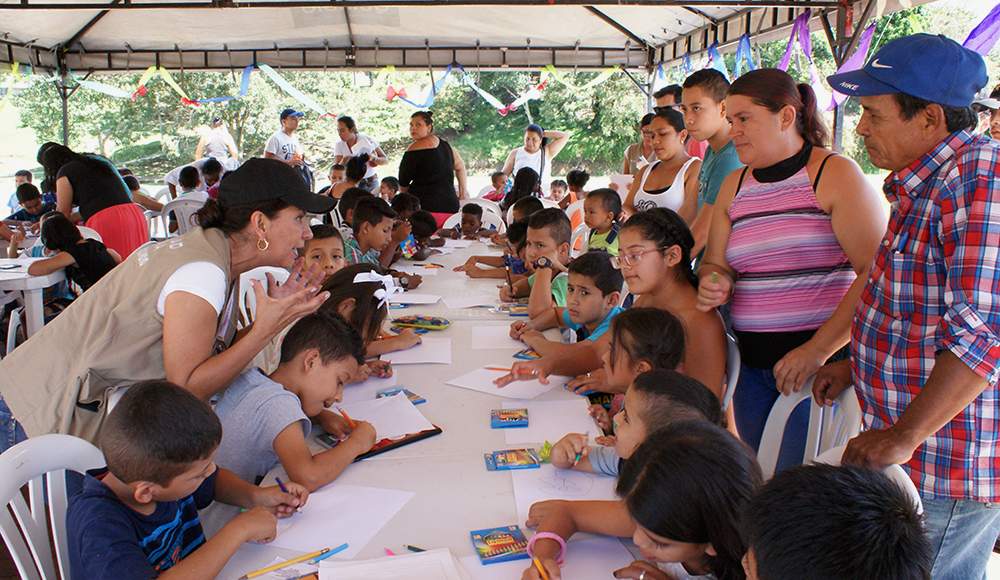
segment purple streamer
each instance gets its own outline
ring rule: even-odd
[[[875,29],[875,25],[873,21],[863,32],[859,41],[856,51],[838,68],[837,73],[841,73],[848,72],[860,69],[863,65],[872,41]],[[826,110],[832,110],[847,100],[848,96],[833,90],[832,95],[832,100]]]
[[[991,11],[982,22],[979,23],[964,42],[963,46],[985,57],[992,49],[1000,36],[1000,3],[991,10]]]
[[[801,15],[794,21],[792,30],[783,56],[777,68],[786,72],[789,65],[793,47],[796,40],[799,35],[799,31],[805,23],[807,31],[808,29],[807,25],[809,16],[809,11]]]

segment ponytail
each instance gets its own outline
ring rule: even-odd
[[[798,121],[799,131],[804,140],[817,147],[825,147],[829,136],[828,131],[819,113],[817,99],[815,93],[810,85],[805,83],[799,83],[797,87],[802,104],[798,112]]]

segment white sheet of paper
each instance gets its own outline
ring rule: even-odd
[[[391,298],[390,302],[394,304],[413,304],[432,305],[437,303],[442,297],[438,295],[421,294],[406,292],[405,293],[396,295]]]
[[[398,263],[392,266],[397,271],[410,275],[429,276],[436,276],[441,268],[426,268],[420,265],[406,264],[398,264]]]
[[[397,385],[397,375],[393,373],[393,377],[383,378],[372,377],[360,383],[354,383],[346,385],[343,390],[343,404],[348,404],[361,401],[371,400],[376,398],[376,392],[384,388],[393,387]]]
[[[589,403],[585,397],[567,400],[528,402],[502,402],[502,408],[528,408],[529,425],[525,427],[504,429],[506,444],[540,444],[547,440],[554,444],[568,433],[590,433],[591,437],[599,435],[596,425],[588,413]]]
[[[269,545],[277,547],[307,552],[336,547],[346,542],[350,547],[331,558],[351,559],[384,527],[416,493],[410,492],[344,484],[331,483],[311,493],[302,511],[288,518],[293,524]]]
[[[319,580],[471,580],[468,574],[453,556],[448,549],[442,548],[414,554],[407,553],[356,562],[332,562],[324,561],[320,563]]]
[[[616,570],[627,566],[635,559],[617,538],[604,537],[593,539],[569,542],[567,546],[566,564],[561,571],[562,578],[574,580],[607,580],[613,578],[612,573]],[[532,562],[526,559],[487,565],[482,565],[479,557],[474,555],[459,558],[461,565],[469,574],[473,580],[508,580],[520,578],[522,573]]]
[[[530,506],[536,502],[555,499],[570,500],[616,500],[615,489],[617,478],[599,474],[557,469],[550,464],[545,464],[536,469],[511,471],[516,506],[519,524],[523,525],[527,518]]]
[[[510,326],[506,324],[504,325],[486,325],[474,326],[472,329],[472,335],[471,350],[484,350],[501,349],[518,351],[526,348],[526,345],[519,340],[509,337]]]
[[[480,295],[468,297],[444,297],[443,301],[446,307],[450,309],[456,309],[483,306],[495,306],[498,302],[498,295],[496,293],[488,295]]]
[[[278,569],[258,577],[264,580],[286,580],[298,578],[304,575],[312,574],[318,572],[318,566],[309,565],[303,562]],[[262,568],[270,567],[288,561],[285,558],[277,557]]]
[[[455,249],[467,248],[473,244],[473,240],[451,239],[445,237],[445,246],[443,247],[450,248],[457,248]]]
[[[436,338],[423,335],[421,343],[407,350],[390,352],[382,355],[382,360],[388,360],[394,364],[422,364],[427,363],[452,364],[451,338]]]
[[[442,247],[432,248],[440,253],[440,255],[448,255],[454,253],[456,249],[455,247],[449,247],[446,246]]]
[[[389,438],[394,439],[435,427],[426,419],[407,397],[403,392],[392,396],[339,405],[354,421],[364,420],[375,426],[377,439]]]
[[[536,379],[525,381],[514,381],[502,388],[498,388],[492,381],[508,373],[504,371],[494,371],[483,367],[450,380],[446,384],[507,398],[516,399],[532,399],[544,393],[553,388],[560,387],[568,381],[569,377],[555,376],[548,377],[549,384],[543,385]],[[500,368],[501,364],[491,365]]]

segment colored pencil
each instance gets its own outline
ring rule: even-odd
[[[422,552],[426,550],[421,548],[420,548],[410,545],[404,545],[407,550],[414,552]]]
[[[488,366],[484,368],[488,369],[486,370],[509,372],[507,373],[513,372],[511,368],[497,367],[492,366]],[[537,374],[537,371],[531,370],[532,371],[526,370],[518,370],[519,374],[526,374],[533,375]]]
[[[389,549],[385,548],[384,550],[385,550],[386,555],[390,556],[394,556],[397,554],[395,554],[391,551]]]
[[[275,479],[281,491],[287,494],[291,494],[287,488],[280,479],[281,478],[276,476]],[[301,507],[296,507],[296,512],[301,512]]]
[[[348,422],[352,428],[356,428],[356,423],[352,420],[342,408],[338,407],[338,409],[342,415]]]
[[[534,564],[538,570],[541,576],[542,580],[549,580],[548,574],[543,567],[538,559],[533,557],[532,560]]]
[[[582,449],[581,451],[577,453],[573,462],[573,466],[575,467],[581,458],[582,456]],[[585,435],[589,440],[589,430],[588,430]]]
[[[345,543],[340,546],[331,550],[309,562],[309,564],[314,565],[321,561],[345,550],[348,548],[348,544]]]
[[[242,576],[239,580],[247,580],[293,564],[299,563],[325,554],[330,551],[329,547],[303,556],[286,561],[282,563],[255,571]]]

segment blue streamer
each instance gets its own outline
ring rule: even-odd
[[[724,61],[718,49],[718,43],[714,43],[707,49],[708,61],[705,66],[705,68],[711,68],[717,70],[724,75],[724,76],[728,82],[731,78],[727,69]]]
[[[456,62],[448,65],[442,77],[434,83],[434,88],[429,94],[424,104],[418,104],[404,97],[398,97],[398,98],[411,105],[417,108],[428,108],[432,106],[434,102],[436,94],[441,91]]]
[[[241,77],[241,90],[239,95],[235,97],[231,96],[210,98],[201,100],[193,101],[198,104],[213,103],[219,103],[242,98],[248,93],[252,73],[255,67],[254,65],[248,65],[243,71]]]
[[[737,77],[742,74],[744,64],[746,65],[748,72],[757,68],[754,62],[751,44],[748,34],[744,34],[740,38],[737,48],[735,59],[735,70],[734,72]]]

